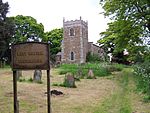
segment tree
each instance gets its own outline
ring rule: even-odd
[[[150,2],[149,0],[101,0],[100,3],[105,11],[104,10],[104,15],[106,16],[110,16],[113,18],[111,19],[120,20],[129,20],[133,22],[133,25],[137,25],[137,24],[143,28],[143,29],[146,30],[148,34],[150,31]]]
[[[61,51],[61,42],[63,38],[63,29],[61,28],[59,29],[54,29],[50,31],[45,33],[45,37],[44,41],[47,42],[51,43],[50,44],[50,49],[51,59],[54,63],[55,61],[55,57],[57,53]]]
[[[9,57],[6,55],[10,54],[8,52],[9,48],[9,44],[10,40],[11,39],[13,34],[14,34],[14,25],[12,19],[7,17],[6,16],[8,12],[9,8],[9,4],[7,2],[5,3],[2,2],[2,0],[0,0],[0,68],[1,66],[1,62],[6,58],[4,57]]]
[[[141,40],[145,37],[149,37],[150,35],[150,11],[149,13],[150,7],[150,1],[148,0],[105,0],[101,0],[100,3],[104,9],[104,15],[109,17],[114,21],[108,24],[109,28],[104,32],[100,33],[102,37],[98,42],[104,46],[102,47],[108,48],[106,49],[111,48],[111,52],[116,53],[114,54],[122,53],[126,48],[129,52],[130,58],[129,57],[130,61],[132,59],[133,61],[133,55],[137,54],[138,57],[140,53],[142,56],[142,53],[141,53],[144,47],[145,46],[141,46],[141,45],[143,41]]]
[[[30,16],[25,16],[19,15],[15,17],[12,17],[13,21],[14,19],[15,25],[15,33],[13,37],[14,37],[12,41],[11,39],[12,43],[17,43],[30,41],[34,41],[38,42],[43,40],[45,36],[44,31],[44,26],[40,23],[39,25],[36,20],[35,18],[34,20],[34,18]],[[41,79],[42,74],[41,70],[35,70],[35,72],[33,73],[35,73],[33,78],[35,79],[37,78]],[[39,71],[40,73],[40,74],[38,73]]]
[[[123,50],[124,52],[124,49],[129,49],[127,50],[131,53],[133,52],[131,47],[137,46],[137,44],[142,42],[140,38],[139,38],[141,35],[142,29],[138,26],[132,26],[133,24],[131,21],[127,20],[118,20],[120,21],[115,21],[111,23],[107,24],[109,25],[109,28],[104,32],[100,33],[102,37],[103,38],[98,41],[98,42],[104,45],[107,49],[110,48],[110,51],[107,52],[122,53]]]
[[[15,23],[16,30],[15,31],[15,35],[12,37],[14,37],[12,41],[12,43],[16,43],[30,41],[38,41],[38,42],[42,40],[45,37],[44,32],[44,27],[41,22],[40,24],[38,23],[37,23],[36,19],[32,18],[34,17],[28,16],[19,15],[15,17],[12,17]]]

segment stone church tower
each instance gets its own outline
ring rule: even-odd
[[[86,61],[86,55],[88,51],[88,23],[82,20],[80,16],[80,19],[78,20],[65,21],[65,18],[63,21],[63,34],[64,40],[63,38],[62,45],[61,62],[66,63],[85,63]]]

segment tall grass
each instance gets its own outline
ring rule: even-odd
[[[120,64],[116,64],[100,63],[88,63],[84,64],[62,64],[59,68],[59,74],[65,74],[69,72],[70,73],[74,74],[74,75],[78,74],[79,70],[80,71],[82,72],[82,76],[87,76],[89,68],[90,69],[92,69],[95,76],[99,76],[99,77],[103,76],[107,76],[111,74],[111,72],[116,71],[121,71],[124,67],[125,66]]]
[[[150,63],[149,62],[145,62],[145,63],[138,65],[134,66],[134,73],[136,80],[137,85],[137,89],[140,93],[141,92],[145,94],[145,100],[150,102]]]
[[[108,69],[103,66],[105,64],[90,63],[86,63],[88,64],[62,64],[59,68],[59,74],[65,74],[69,72],[75,75],[79,72],[77,71],[81,71],[82,72],[82,76],[86,76],[88,74],[88,70],[91,69],[92,69],[95,76],[106,76],[110,74],[111,73],[107,70]]]

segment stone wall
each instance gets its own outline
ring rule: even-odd
[[[101,57],[104,57],[104,50],[98,46],[94,44],[92,43],[94,42],[89,42],[88,45],[88,52],[91,52],[93,54],[97,54]]]
[[[81,17],[80,20],[70,21],[65,21],[64,19],[63,24],[63,31],[64,29],[63,36],[64,38],[62,42],[62,62],[67,63],[84,63],[86,60],[86,56],[88,44],[88,39],[87,35],[88,37],[87,23],[82,20],[81,21]],[[73,35],[74,36],[70,35],[70,30],[73,29],[74,31]],[[74,59],[72,61],[71,57],[71,53],[72,51],[74,55]]]
[[[63,21],[63,38],[64,38],[62,42],[61,58],[61,62],[64,63],[85,63],[86,61],[86,56],[88,52],[90,52],[94,54],[99,54],[97,55],[102,56],[104,55],[104,51],[98,46],[94,44],[92,43],[94,42],[88,42],[88,23],[82,20],[80,16],[80,19],[78,20],[65,21],[65,18]]]

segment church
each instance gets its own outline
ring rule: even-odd
[[[56,59],[56,63],[85,63],[86,61],[86,57],[88,52],[91,52],[91,54],[97,54],[101,57],[103,57],[104,53],[104,50],[98,46],[92,43],[94,42],[88,42],[88,23],[87,21],[83,21],[81,17],[79,18],[81,19],[75,20],[65,21],[67,20],[63,19],[63,39],[61,47],[61,52],[58,53]]]

